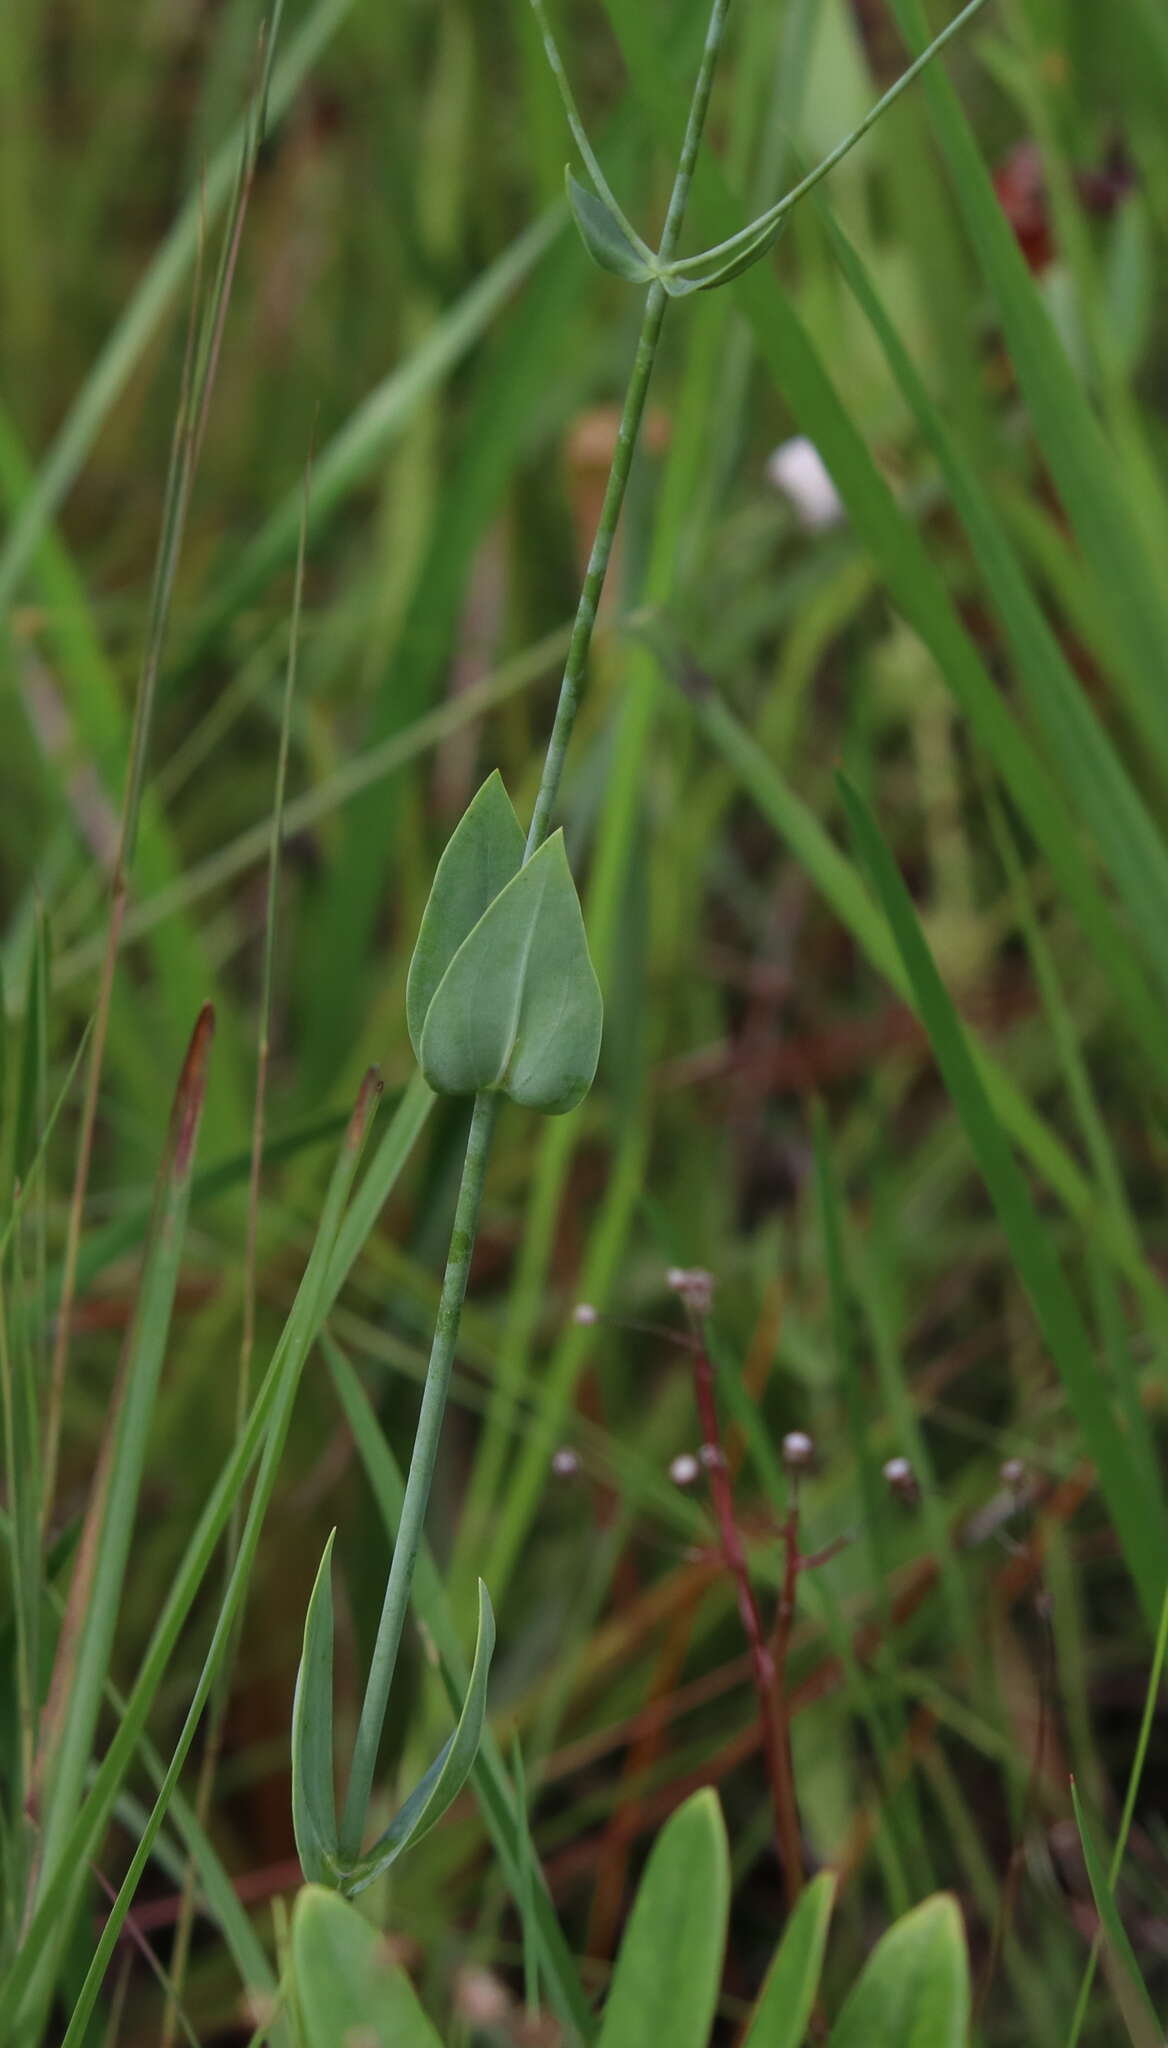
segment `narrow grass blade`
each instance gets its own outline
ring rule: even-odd
[[[1101,1924],[1102,1935],[1123,1983],[1116,1984],[1116,1995],[1133,2048],[1162,2048],[1164,2034],[1115,1902],[1113,1884],[1102,1853],[1079,1797],[1077,1785],[1071,1780],[1071,1796],[1091,1889]]]
[[[921,536],[882,478],[787,296],[766,269],[756,267],[734,284],[740,309],[749,323],[762,361],[805,433],[813,440],[897,608],[923,641],[1051,865],[1113,984],[1124,989],[1121,1013],[1140,1034],[1141,1045],[1160,1073],[1168,1064],[1165,1035],[1141,974],[1132,972],[1132,949],[1095,879],[1064,800],[1045,765],[1006,706],[963,627]],[[610,0],[608,8],[635,87],[663,137],[671,142],[683,116],[684,98],[663,63],[650,19],[641,9],[616,9]],[[707,154],[694,181],[693,210],[702,226],[717,228],[734,217],[735,205],[717,168]]]
[[[1025,578],[1007,530],[911,360],[866,266],[836,219],[825,211],[831,245],[847,284],[872,327],[898,385],[937,460],[1016,659],[1019,674],[1042,735],[1085,824],[1101,848],[1117,888],[1130,913],[1129,928],[1159,977],[1161,1004],[1168,989],[1168,929],[1158,907],[1168,898],[1168,847]],[[1146,991],[1139,998],[1142,1008],[1149,1002]]]
[[[931,70],[922,87],[932,110],[938,141],[951,169],[955,198],[990,287],[1034,425],[1069,518],[1107,603],[1131,707],[1150,755],[1163,775],[1168,771],[1168,735],[1160,686],[1168,627],[1168,604],[1163,577],[1149,555],[1143,534],[1130,512],[1116,466],[1083,390],[1056,335],[999,200],[958,95],[940,71]],[[928,36],[922,0],[893,0],[894,11],[912,48],[919,48]]]
[[[45,1880],[21,1950],[0,1981],[0,2035],[10,2025],[59,1923],[77,1880],[93,1850],[142,1735],[148,1715],[186,1619],[257,1456],[263,1454],[237,1561],[217,1617],[214,1636],[184,1729],[153,1810],[151,1829],[160,1823],[198,1723],[220,1657],[230,1637],[247,1582],[301,1370],[327,1310],[324,1297],[339,1224],[357,1168],[381,1082],[374,1073],[364,1083],[323,1203],[317,1236],[285,1328],[241,1434],[225,1462],[174,1577],[117,1730],[66,1833],[53,1877]],[[150,1848],[153,1834],[147,1830],[110,1918],[86,1985],[82,2006],[88,2012]]]
[[[116,1394],[112,1424],[76,1562],[51,1695],[57,1711],[47,1713],[37,1765],[42,1813],[40,1880],[42,1887],[53,1878],[80,1800],[91,1753],[129,1557],[145,1461],[148,1430],[168,1338],[182,1254],[194,1156],[205,1091],[214,1020],[209,1006],[198,1019],[177,1091],[153,1227],[147,1241],[134,1320]]]
[[[41,468],[36,488],[29,493],[0,553],[0,613],[8,609],[49,520],[68,493],[107,418],[140,361],[195,261],[202,233],[228,201],[249,126],[244,118],[216,153],[199,190],[187,202],[103,348],[68,413]],[[265,101],[269,123],[286,112],[300,85],[353,6],[353,0],[317,0],[272,74]]]
[[[1168,1588],[1166,1588],[1156,1642],[1151,1664],[1140,1728],[1131,1765],[1120,1823],[1107,1876],[1108,1891],[1113,1892],[1118,1879],[1132,1822],[1152,1731],[1158,1713],[1161,1683],[1168,1651]],[[1097,1935],[1083,1977],[1066,2048],[1076,2048],[1086,2014],[1097,1959],[1099,1940]]]
[[[721,752],[765,816],[802,865],[869,960],[901,998],[918,1008],[914,989],[887,926],[858,873],[811,810],[716,691],[704,687],[686,697],[705,734]],[[998,1118],[1072,1217],[1090,1229],[1112,1263],[1138,1293],[1143,1307],[1161,1334],[1168,1331],[1168,1298],[1155,1274],[1133,1246],[1124,1218],[1117,1218],[1085,1178],[1073,1156],[1030,1107],[1004,1065],[974,1041],[974,1062]]]
[[[1160,1612],[1168,1538],[1159,1502],[1149,1496],[1138,1465],[1112,1411],[1080,1314],[974,1062],[962,1027],[932,959],[903,880],[861,797],[844,781],[842,793],[855,839],[896,943],[954,1108],[962,1123],[1003,1228],[1011,1254],[1061,1377],[1088,1452],[1097,1462],[1101,1487],[1146,1616],[1154,1626]]]

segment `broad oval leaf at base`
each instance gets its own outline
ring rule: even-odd
[[[439,2036],[427,2018],[404,1971],[394,1959],[385,1938],[337,1893],[309,1885],[299,1893],[292,1916],[292,1954],[294,1989],[304,2048],[393,2048],[442,2048]]]

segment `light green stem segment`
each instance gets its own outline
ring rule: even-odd
[[[339,1837],[340,1858],[347,1867],[359,1856],[380,1740],[406,1615],[436,1459],[479,1214],[489,1148],[499,1098],[491,1093],[475,1097],[449,1250],[400,1519],[353,1755]]]
[[[606,577],[668,301],[663,285],[655,279],[648,290],[633,368],[629,380],[601,512],[573,624],[553,727],[526,843],[525,859],[529,859],[546,838],[580,701],[598,604]],[[670,262],[675,252],[695,167],[729,0],[715,0],[658,253],[660,262]]]
[[[406,1615],[437,1455],[498,1099],[483,1093],[475,1098],[448,1257],[398,1530],[354,1751],[339,1834],[341,1865],[350,1866],[360,1853],[379,1746]],[[593,631],[644,410],[667,301],[663,286],[656,280],[650,285],[598,526],[575,615],[554,721],[525,849],[526,862],[546,839],[581,696]],[[682,226],[730,0],[714,0],[658,254],[662,262],[672,259]]]

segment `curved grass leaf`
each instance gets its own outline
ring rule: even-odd
[[[828,1928],[835,1899],[836,1879],[832,1872],[823,1872],[805,1889],[787,1923],[750,2024],[744,2048],[801,2048],[811,2016],[818,1988]]]
[[[729,1859],[724,1823],[716,1794],[708,1787],[690,1798],[671,1818],[656,1841],[641,1880],[616,1965],[599,2039],[600,2048],[645,2048],[648,2043],[668,2043],[670,2048],[706,2048],[719,1990],[729,1902]]]
[[[497,770],[483,784],[464,813],[439,861],[408,972],[406,999],[408,1030],[415,1055],[419,1057],[423,1029],[432,999],[458,949],[499,894],[521,868],[525,837]]]
[[[830,2037],[829,2048],[966,2048],[970,2022],[969,1970],[962,1921],[956,1901],[950,1895],[937,1895],[903,1916],[879,1942],[842,2010]]]
[[[460,1095],[499,1090],[524,1106],[555,1114],[574,1108],[587,1093],[595,1073],[601,1040],[603,1006],[589,954],[579,901],[565,854],[562,832],[555,833],[504,888],[457,951],[428,1007],[418,1057],[426,1080],[437,1093]]]
[[[342,1890],[352,1898],[382,1875],[412,1843],[416,1842],[440,1820],[464,1786],[475,1763],[484,1724],[489,1670],[495,1642],[495,1621],[487,1590],[481,1578],[478,1583],[479,1612],[475,1651],[467,1689],[455,1731],[372,1850],[343,1875]]]
[[[293,1912],[291,1945],[294,1988],[305,2048],[412,2048],[441,2048],[440,2039],[421,2008],[406,1974],[394,1960],[386,1939],[337,1893],[309,1885],[299,1895]]]
[[[306,1613],[302,1653],[297,1675],[292,1716],[292,1806],[295,1841],[305,1880],[320,1883],[335,1880],[337,1841],[333,1747],[333,1607],[331,1587],[331,1561],[336,1529],[329,1534]]]
[[[1116,1969],[1115,1992],[1133,2048],[1162,2048],[1165,2033],[1159,2022],[1134,1952],[1119,1915],[1110,1875],[1101,1850],[1083,1808],[1076,1783],[1071,1779],[1072,1802],[1092,1893],[1099,1918],[1103,1940],[1112,1957]]]
[[[657,273],[631,239],[627,225],[605,200],[598,198],[579,183],[568,168],[565,175],[568,204],[586,249],[598,266],[631,282],[647,282]]]

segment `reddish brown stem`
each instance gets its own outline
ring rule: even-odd
[[[776,1618],[773,1657],[773,1691],[775,1722],[775,1738],[779,1759],[780,1784],[785,1788],[785,1809],[790,1840],[794,1844],[796,1883],[788,1886],[789,1903],[793,1905],[802,1887],[803,1875],[791,1743],[791,1717],[787,1681],[787,1665],[797,1597],[798,1577],[802,1563],[800,1548],[797,1479],[792,1475],[790,1504],[783,1525],[784,1576]]]
[[[723,1558],[735,1581],[739,1611],[748,1645],[752,1677],[758,1702],[760,1733],[773,1810],[777,1851],[789,1909],[794,1906],[803,1886],[802,1855],[789,1740],[789,1718],[782,1695],[782,1674],[767,1646],[734,1507],[733,1489],[720,1434],[713,1369],[700,1321],[693,1315],[695,1393],[713,1506],[718,1524]]]

